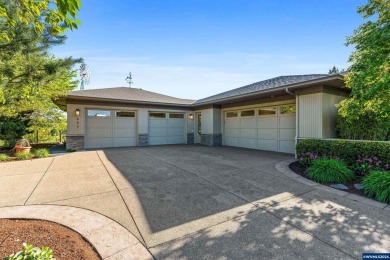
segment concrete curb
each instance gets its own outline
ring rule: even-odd
[[[390,210],[390,204],[383,203],[367,198],[360,196],[347,192],[340,190],[335,189],[318,183],[310,180],[301,176],[290,170],[289,165],[298,160],[294,159],[289,159],[275,163],[275,168],[281,173],[286,176],[295,180],[296,181],[312,187],[318,190],[325,191],[355,201],[374,207],[384,210]]]
[[[133,259],[154,259],[147,249],[140,243],[138,239],[127,230],[116,222],[100,214],[84,209],[66,206],[48,205],[32,205],[30,206],[17,206],[0,208],[0,218],[9,218],[38,219],[52,221],[68,227],[80,234],[92,244],[100,255],[104,260]]]

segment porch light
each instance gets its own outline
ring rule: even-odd
[[[189,114],[189,119],[192,120],[193,120],[193,114]]]
[[[80,116],[80,109],[76,109],[75,112],[75,116],[78,117]]]

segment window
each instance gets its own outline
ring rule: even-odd
[[[255,114],[255,110],[247,110],[245,111],[241,111],[241,117],[243,117],[254,116]]]
[[[117,111],[116,113],[116,117],[135,117],[135,112],[123,111]]]
[[[238,117],[238,112],[227,112],[226,115],[227,119],[228,118]]]
[[[111,115],[111,111],[109,110],[88,110],[88,116],[91,117],[110,117]]]
[[[262,107],[264,108],[259,108],[258,113],[259,116],[266,115],[275,115],[276,113],[276,107]]]
[[[281,106],[280,109],[280,114],[292,114],[296,113],[296,106],[294,105],[288,105],[284,106]]]
[[[183,119],[184,118],[184,114],[182,113],[170,113],[169,116],[169,118],[179,119]]]
[[[152,112],[153,113],[149,113],[149,117],[152,118],[166,118],[166,113],[162,113]]]

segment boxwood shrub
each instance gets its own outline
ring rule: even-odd
[[[354,165],[358,159],[368,157],[375,157],[383,163],[390,163],[390,142],[359,141],[343,140],[331,139],[306,139],[299,142],[296,147],[297,155],[299,159],[303,154],[312,153],[317,155],[321,157],[332,158],[338,158],[343,161],[349,165]]]

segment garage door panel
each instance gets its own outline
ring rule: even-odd
[[[290,141],[295,139],[295,129],[279,129],[279,139],[282,140],[286,140]]]
[[[112,138],[87,138],[87,142],[86,147],[87,149],[100,148],[105,148],[112,147]]]
[[[119,138],[117,137],[113,139],[113,146],[116,147],[123,147],[132,146],[136,146],[136,138],[127,138],[129,137],[123,138]]]
[[[278,149],[278,141],[276,140],[272,140],[258,139],[258,143],[257,148],[261,150],[277,151]]]
[[[239,146],[239,143],[238,142],[239,138],[235,138],[227,137],[224,139],[224,145],[231,146]]]
[[[239,141],[239,146],[241,147],[255,149],[257,148],[257,139],[253,138],[240,138]]]
[[[185,140],[183,136],[182,135],[180,136],[169,136],[168,139],[168,143],[171,144],[181,144],[185,143]]]
[[[112,130],[110,129],[88,129],[87,132],[87,137],[88,139],[93,138],[111,138],[112,132]]]
[[[236,119],[226,119],[225,122],[225,127],[228,128],[239,128],[240,126],[240,121],[237,117]]]
[[[240,133],[240,137],[243,138],[257,138],[257,129],[241,129]]]
[[[113,137],[116,138],[134,138],[136,137],[136,133],[135,129],[114,129],[114,132]]]
[[[114,128],[130,128],[135,129],[136,127],[136,120],[134,119],[126,119],[122,118],[120,119],[114,119]]]
[[[258,128],[277,128],[278,126],[277,122],[277,118],[276,116],[274,117],[260,117],[258,118],[258,122],[257,124]]]
[[[232,129],[225,129],[225,136],[228,137],[239,137],[240,135],[240,129],[230,128]]]
[[[271,129],[257,129],[258,133],[258,137],[260,137],[262,139],[272,139],[276,140],[278,138],[277,135],[277,129],[275,128]]]
[[[250,128],[257,128],[257,122],[256,118],[241,118],[241,127]]]
[[[168,128],[168,136],[179,136],[183,137],[184,133],[184,128]]]
[[[167,120],[165,119],[150,119],[149,122],[149,126],[150,128],[157,127],[165,127],[166,129],[167,125]]]
[[[156,137],[150,136],[149,139],[149,144],[152,145],[158,145],[167,144],[167,137]]]
[[[279,117],[279,127],[282,128],[294,128],[295,130],[296,122],[295,115],[291,115],[293,116],[283,116]]]
[[[183,127],[185,122],[183,119],[169,119],[168,122],[168,127]]]
[[[291,153],[295,153],[295,141],[279,141],[279,150],[280,152]]]
[[[98,118],[89,118],[87,119],[87,123],[88,125],[87,130],[90,129],[96,129],[107,128],[111,129],[112,119],[110,118],[102,118],[96,117]]]
[[[156,137],[167,136],[167,128],[150,128],[149,131],[149,136]]]

